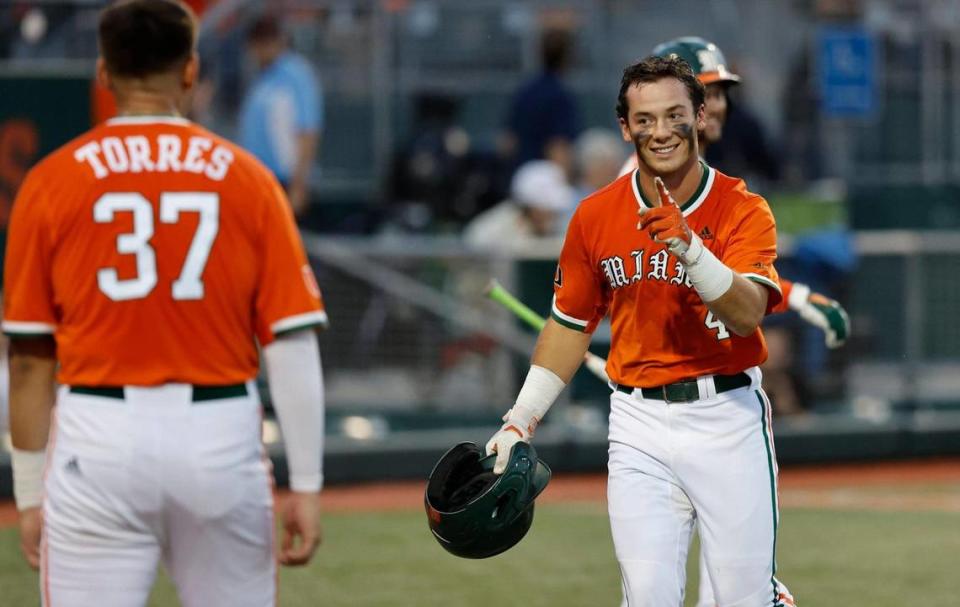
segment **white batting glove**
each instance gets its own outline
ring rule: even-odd
[[[521,407],[514,406],[503,416],[504,424],[499,431],[495,433],[487,443],[485,447],[487,455],[497,454],[493,472],[500,475],[508,463],[511,450],[517,442],[529,442],[539,420]]]
[[[840,347],[844,344],[849,334],[850,319],[847,313],[839,303],[818,293],[812,292],[809,286],[795,282],[788,300],[789,307],[797,312],[807,322],[823,330],[825,334],[825,342],[828,348],[833,349]]]

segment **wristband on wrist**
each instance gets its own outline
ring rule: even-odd
[[[804,284],[794,282],[793,287],[788,297],[788,306],[793,310],[798,311],[806,305],[811,291],[810,287]]]
[[[544,367],[532,364],[529,372],[513,406],[504,417],[505,427],[514,426],[522,432],[527,432],[531,437],[536,427],[566,385],[555,373]]]
[[[685,254],[680,259],[694,288],[706,304],[719,298],[729,290],[733,282],[733,271],[719,260],[702,242],[698,236],[693,235],[690,245]]]
[[[320,491],[323,485],[323,474],[301,474],[297,475],[291,474],[289,478],[290,489],[295,492],[310,493],[315,493]]]
[[[18,511],[40,506],[42,502],[43,490],[43,476],[45,461],[45,450],[34,451],[22,450],[13,447],[11,454],[11,463],[13,471],[13,487],[15,500]]]

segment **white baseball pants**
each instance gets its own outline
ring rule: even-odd
[[[717,607],[777,607],[783,604],[781,584],[774,578],[776,528],[778,523],[777,470],[770,421],[770,404],[760,387],[760,370],[750,368],[751,386],[717,394],[710,378],[699,379],[701,400],[674,403],[644,398],[638,389],[631,394],[614,391],[611,397],[608,497],[611,530],[623,581],[624,603],[627,607],[682,607],[686,579],[685,568],[693,525],[696,519]]]
[[[190,385],[173,384],[152,388],[125,388],[125,399],[72,393],[66,386],[59,390],[45,479],[44,526],[41,557],[41,593],[45,607],[144,607],[161,561],[175,584],[184,607],[267,607],[276,603],[276,569],[273,546],[272,475],[261,442],[261,408],[253,382],[247,383],[247,395],[193,403]]]

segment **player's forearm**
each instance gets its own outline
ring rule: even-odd
[[[563,326],[550,317],[540,334],[532,358],[531,364],[548,369],[558,376],[564,383],[568,383],[581,364],[590,342],[591,334],[573,330]]]
[[[267,369],[271,399],[277,414],[283,435],[290,474],[290,488],[299,492],[318,492],[323,483],[322,457],[324,433],[324,398],[320,354],[316,336],[312,330],[304,330],[282,336],[264,348],[264,358]]]
[[[731,331],[735,334],[742,337],[752,334],[756,330],[764,316],[768,294],[765,288],[749,280],[738,274],[734,273],[733,280],[729,289],[718,298],[706,303],[709,310]]]
[[[765,312],[768,293],[765,289],[736,273],[705,246],[697,235],[691,235],[690,243],[686,247],[678,239],[671,244],[671,250],[679,259],[686,269],[688,278],[706,306],[730,330],[742,337],[752,334],[759,325]]]
[[[503,418],[505,423],[500,431],[513,431],[516,435],[513,440],[519,439],[527,440],[532,436],[537,426],[581,364],[590,339],[590,334],[575,331],[562,326],[551,318],[547,322],[540,334],[533,355],[530,369],[513,406]]]
[[[55,380],[56,366],[56,349],[54,339],[42,337],[34,339],[16,339],[11,342],[9,362],[9,386],[10,428],[13,447],[25,451],[40,451],[45,449],[49,433],[50,423],[50,413],[56,398]]]

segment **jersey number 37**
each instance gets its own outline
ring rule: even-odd
[[[144,298],[155,288],[158,282],[156,252],[149,242],[154,234],[154,218],[152,204],[140,193],[107,193],[101,196],[94,205],[94,221],[98,223],[112,223],[117,212],[131,212],[133,217],[133,231],[117,236],[117,252],[135,255],[137,274],[135,278],[120,279],[116,268],[102,268],[97,272],[98,287],[110,300],[121,301]],[[160,195],[159,215],[161,223],[176,224],[183,212],[195,212],[199,214],[199,222],[179,276],[172,284],[172,297],[176,300],[196,300],[204,298],[203,272],[219,228],[219,195],[211,192],[167,192]]]

